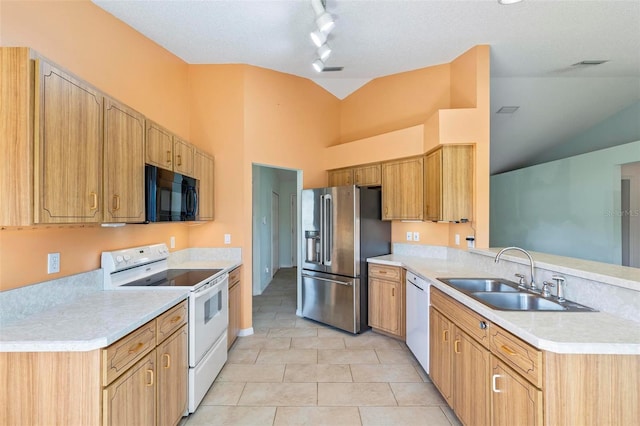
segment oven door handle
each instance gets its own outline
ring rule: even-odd
[[[209,294],[219,290],[221,284],[227,281],[227,277],[221,279],[210,287],[204,290],[196,290],[195,293],[195,298],[196,300],[202,297],[208,296]]]

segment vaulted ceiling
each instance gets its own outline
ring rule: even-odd
[[[311,66],[317,52],[308,35],[315,27],[315,14],[310,0],[92,0],[96,4],[189,63],[200,64],[245,63],[309,78],[339,98],[344,98],[373,78],[449,62],[473,46],[483,44],[491,45],[491,172],[496,173],[535,163],[549,149],[572,138],[628,106],[640,101],[640,0],[527,0],[511,5],[501,5],[495,0],[326,0],[326,9],[337,23],[328,40],[333,52],[325,64],[330,67],[344,67],[343,71],[318,73]],[[583,60],[606,60],[605,64],[594,66],[573,66]],[[496,114],[501,106],[520,106],[514,114]]]

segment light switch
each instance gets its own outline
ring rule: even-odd
[[[231,234],[224,234],[224,244],[231,244]]]

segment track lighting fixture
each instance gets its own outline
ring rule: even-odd
[[[315,14],[315,23],[318,29],[311,32],[310,36],[314,44],[317,48],[317,54],[318,58],[312,63],[312,65],[316,72],[323,72],[330,69],[332,70],[341,70],[343,67],[325,67],[324,61],[328,59],[332,50],[326,42],[329,34],[335,27],[335,22],[333,16],[326,11],[326,0],[310,0]]]
[[[316,18],[316,24],[319,30],[324,33],[328,35],[331,30],[335,27],[335,23],[332,16],[328,12],[324,12]]]
[[[327,39],[327,35],[322,32],[323,31],[318,30],[311,32],[310,36],[314,44],[318,47],[322,46],[326,41]]]

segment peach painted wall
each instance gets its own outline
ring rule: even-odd
[[[377,135],[412,126],[421,124],[436,110],[450,107],[450,67],[448,63],[402,73],[395,74],[373,80],[343,100],[340,107],[340,143],[343,143]]]
[[[0,2],[0,46],[30,46],[54,62],[185,138],[189,138],[189,106],[187,92],[187,64],[87,0],[69,1],[1,1]],[[150,225],[130,225],[116,229],[105,229],[97,227],[39,227],[35,229],[0,231],[0,291],[99,268],[100,252],[107,250],[159,242],[168,242],[170,236],[176,236],[176,249],[187,248],[189,243],[189,228],[183,224],[154,224]],[[46,254],[50,252],[61,252],[61,273],[50,275],[46,274]]]

